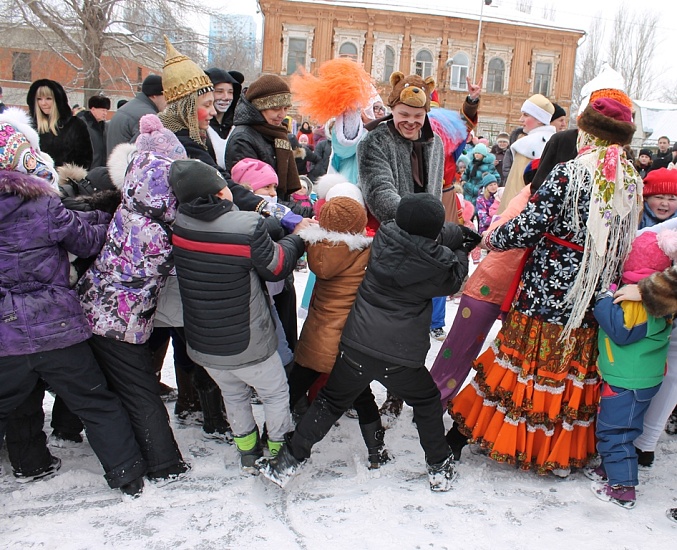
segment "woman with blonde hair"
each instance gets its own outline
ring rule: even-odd
[[[32,83],[27,94],[27,102],[33,125],[38,132],[42,152],[51,156],[56,167],[66,164],[74,164],[89,170],[92,163],[93,154],[92,147],[86,123],[72,114],[67,95],[62,85],[55,81],[46,79],[39,79]]]

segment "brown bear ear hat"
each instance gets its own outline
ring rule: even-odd
[[[421,108],[424,107],[427,113],[430,109],[430,97],[435,88],[435,80],[431,77],[424,79],[417,75],[413,75],[405,76],[402,72],[396,71],[391,74],[390,79],[390,83],[393,88],[388,98],[388,104],[391,108],[400,103],[413,107]]]

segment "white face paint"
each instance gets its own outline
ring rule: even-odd
[[[228,108],[232,102],[232,100],[218,100],[214,102],[214,106],[217,112],[223,113],[227,111]]]

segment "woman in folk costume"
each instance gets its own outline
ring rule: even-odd
[[[526,261],[517,295],[495,342],[475,363],[477,374],[471,383],[452,401],[450,411],[456,423],[455,431],[481,444],[494,460],[518,464],[520,468],[565,475],[574,467],[581,467],[595,454],[594,421],[599,395],[597,366],[597,325],[592,314],[593,296],[617,280],[630,247],[641,206],[641,179],[621,146],[630,143],[635,130],[630,109],[613,99],[599,99],[590,104],[579,118],[578,156],[568,163],[557,165],[521,214],[485,235],[483,241],[489,250],[532,249]]]

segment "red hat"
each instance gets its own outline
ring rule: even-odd
[[[677,169],[660,168],[655,170],[650,171],[644,179],[643,197],[647,197],[660,194],[666,194],[677,195]]]
[[[633,241],[630,253],[623,266],[622,282],[628,284],[633,284],[655,273],[663,271],[672,265],[673,260],[677,259],[677,230],[665,230],[658,233],[648,231],[640,235]]]

